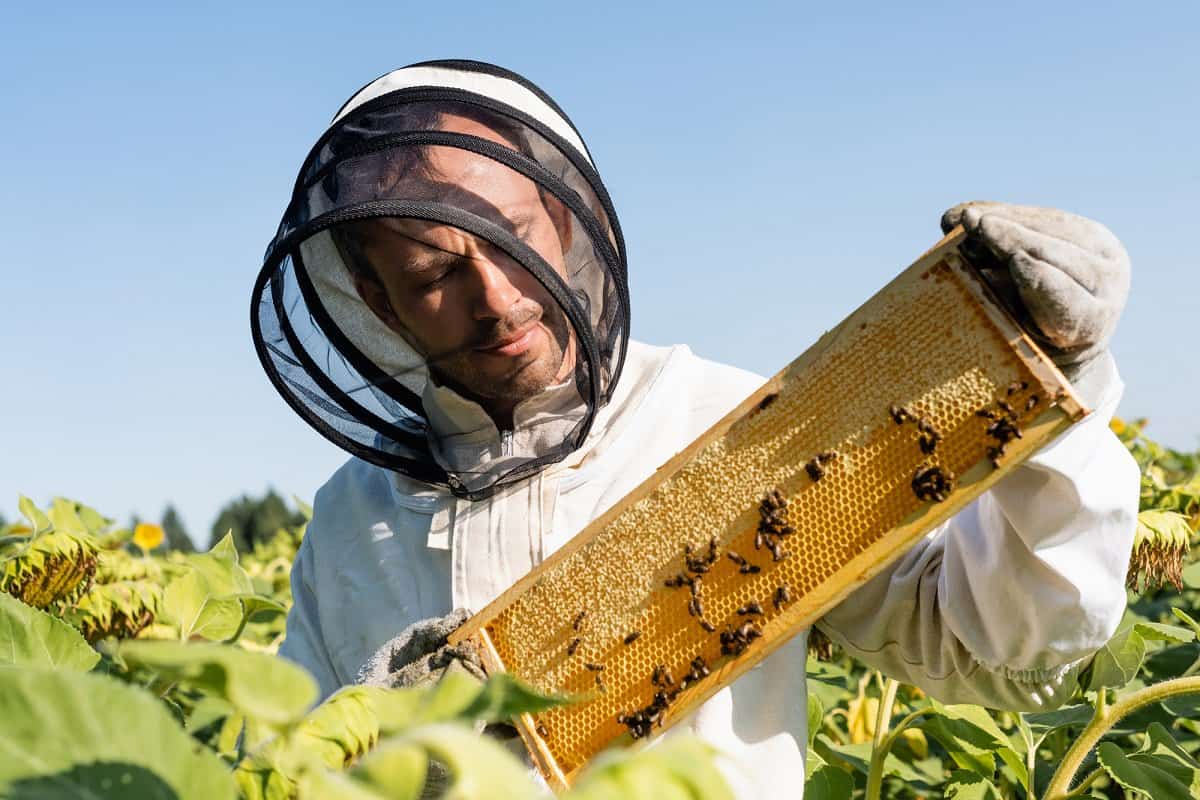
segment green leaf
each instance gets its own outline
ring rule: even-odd
[[[1166,624],[1144,621],[1140,621],[1133,624],[1134,629],[1147,641],[1164,641],[1178,644],[1191,642],[1196,639],[1195,633],[1187,628]]]
[[[507,673],[499,673],[490,677],[481,689],[477,689],[476,697],[460,715],[469,721],[480,720],[487,722],[508,721],[521,714],[528,713],[537,713],[567,704],[572,701],[567,697],[541,693]]]
[[[82,522],[90,535],[96,536],[100,534],[113,523],[113,520],[106,518],[94,509],[86,505],[77,503],[76,510],[79,518]]]
[[[1046,736],[1059,729],[1075,727],[1082,728],[1090,722],[1096,712],[1088,703],[1063,707],[1051,712],[1021,713],[1018,717],[1029,748],[1036,751]]]
[[[410,722],[411,726],[465,719],[468,711],[482,691],[482,683],[464,670],[447,669],[441,678],[431,687],[424,692]]]
[[[715,749],[695,737],[680,735],[661,739],[655,746],[608,750],[597,757],[581,776],[573,789],[562,796],[563,800],[710,800],[732,800],[733,793],[714,763]]]
[[[206,553],[190,554],[187,558],[187,562],[202,574],[210,592],[216,596],[249,595],[254,593],[252,580],[239,563],[239,556],[230,533],[223,538]]]
[[[821,728],[824,716],[824,710],[821,701],[815,694],[809,693],[807,697],[807,736],[808,746],[811,748],[814,739]]]
[[[89,535],[87,528],[76,512],[74,503],[63,498],[54,498],[49,514],[49,519],[56,532],[85,537]]]
[[[999,791],[990,780],[976,773],[968,771],[954,771],[946,785],[944,797],[948,800],[1002,800]]]
[[[1151,756],[1129,757],[1113,742],[1101,742],[1096,749],[1098,761],[1114,780],[1127,789],[1142,792],[1152,798],[1183,798],[1195,796],[1188,785],[1175,777],[1169,768],[1168,760]]]
[[[18,507],[20,512],[30,523],[34,531],[34,535],[44,532],[52,527],[50,520],[36,505],[31,499],[23,495],[19,495]]]
[[[155,696],[106,676],[23,667],[0,667],[0,795],[10,800],[31,800],[48,797],[99,800],[139,798],[150,800],[233,800],[236,790],[226,768],[216,756],[195,744]]]
[[[224,641],[235,635],[242,626],[244,607],[238,599],[222,599],[214,596],[207,581],[199,570],[193,570],[171,581],[164,590],[161,609],[163,617],[179,627],[181,639],[185,640],[197,637],[218,641]]]
[[[1189,786],[1193,797],[1200,793],[1200,763],[1179,744],[1165,727],[1158,723],[1151,723],[1147,728],[1147,740],[1139,752],[1129,757],[1135,761],[1151,761],[1183,783]]]
[[[49,614],[29,606],[4,592],[0,592],[0,664],[29,667],[46,667],[85,672],[91,669],[100,659],[99,655],[74,628]]]
[[[868,775],[873,742],[841,745],[834,743],[822,734],[813,743],[819,749],[825,747],[856,771],[863,775]],[[932,776],[920,772],[912,765],[900,759],[890,751],[884,760],[884,775],[893,775],[907,782],[929,783]]]
[[[954,705],[943,705],[935,703],[933,707],[937,713],[922,720],[919,726],[943,745],[955,763],[963,769],[972,771],[989,778],[994,774],[996,767],[994,756],[1006,751],[1012,755],[1004,760],[1027,780],[1026,770],[1005,736],[996,723],[983,707],[968,704]]]
[[[339,773],[320,770],[308,770],[300,780],[298,791],[294,790],[289,794],[267,795],[245,795],[243,800],[249,800],[253,797],[269,797],[273,800],[293,800],[298,797],[304,800],[366,800],[393,800],[372,790],[363,784]]]
[[[1195,561],[1185,566],[1181,573],[1182,582],[1185,588],[1192,589],[1200,589],[1200,561]]]
[[[385,796],[400,795],[409,797],[410,785],[393,785],[377,782],[395,779],[408,780],[413,773],[394,769],[393,750],[397,748],[408,750],[417,749],[446,767],[449,774],[449,784],[444,797],[477,800],[505,800],[509,798],[535,797],[539,793],[523,764],[495,741],[477,734],[470,727],[455,723],[439,723],[416,728],[384,741],[349,773],[358,781]],[[388,764],[377,771],[374,764],[377,759]],[[412,758],[404,755],[401,761]]]
[[[310,675],[300,667],[282,658],[221,645],[202,643],[185,644],[167,641],[127,641],[119,645],[116,652],[127,664],[151,669],[168,681],[181,681],[225,699],[249,717],[274,725],[285,725],[298,721],[318,696],[317,685]]]
[[[305,770],[316,764],[337,770],[359,759],[375,744],[380,735],[380,719],[386,719],[395,731],[409,723],[424,691],[417,689],[394,690],[367,686],[349,686],[338,691],[310,712],[287,736],[277,737],[244,759],[237,767],[235,777],[245,800],[295,796],[297,781],[303,786]]]
[[[1195,635],[1200,639],[1200,623],[1199,623],[1183,610],[1178,608],[1172,608],[1172,613],[1178,618],[1185,622],[1192,630]]]
[[[396,744],[382,747],[353,772],[356,781],[373,787],[386,788],[388,800],[418,800],[421,796],[429,769],[429,758],[421,748],[413,745]]]
[[[835,767],[826,765],[819,768],[807,778],[803,795],[806,800],[851,800],[854,789],[854,778],[848,773]]]
[[[1088,691],[1097,691],[1102,688],[1120,688],[1136,677],[1145,656],[1146,649],[1144,639],[1133,626],[1117,632],[1097,653],[1085,673],[1083,688]]]
[[[255,593],[248,595],[240,595],[224,599],[236,599],[241,602],[244,616],[248,621],[262,621],[282,615],[286,615],[288,610],[286,606],[267,596]]]

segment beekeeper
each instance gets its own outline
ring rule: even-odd
[[[436,61],[395,70],[360,89],[342,108],[306,158],[252,294],[252,327],[257,352],[274,386],[298,414],[353,457],[316,493],[314,514],[291,573],[294,600],[281,653],[314,673],[324,696],[353,681],[412,684],[458,654],[444,649],[446,634],[466,617],[459,609],[479,610],[764,383],[758,375],[698,358],[686,346],[654,347],[629,340],[630,305],[625,247],[614,207],[579,132],[552,98],[518,75],[477,61]],[[992,281],[1095,411],[843,601],[817,625],[855,658],[946,701],[1031,710],[1050,708],[1070,693],[1076,673],[1115,630],[1126,602],[1123,583],[1135,528],[1139,477],[1133,460],[1107,426],[1124,389],[1107,346],[1128,293],[1129,263],[1122,245],[1102,225],[1062,211],[996,203],[966,203],[945,212],[942,228],[964,225],[974,246],[1006,267],[992,272]],[[806,721],[805,635],[796,637],[682,722],[732,759],[726,772],[742,797],[796,796],[804,780]]]

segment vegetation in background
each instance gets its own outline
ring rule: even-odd
[[[172,547],[167,522],[121,528],[89,507],[60,497],[43,510],[22,497],[22,521],[0,526],[0,797],[85,796],[95,798],[320,798],[362,800],[429,795],[462,798],[532,797],[538,793],[523,765],[480,729],[515,715],[561,703],[500,675],[482,684],[460,672],[419,691],[348,687],[314,708],[316,686],[304,670],[275,656],[291,601],[287,577],[310,510],[295,515],[272,492],[260,502],[245,497],[227,507],[227,521],[239,520],[243,547],[228,530],[203,554]],[[809,748],[807,800],[899,798],[1184,798],[1200,795],[1200,561],[1192,556],[1200,522],[1200,454],[1170,450],[1144,437],[1141,423],[1113,423],[1143,471],[1139,528],[1130,562],[1128,611],[1120,630],[1080,676],[1075,696],[1062,708],[1031,714],[943,704],[836,653],[829,661],[809,660]],[[569,794],[571,798],[728,798],[729,790],[714,767],[712,749],[693,739],[671,737],[660,746],[619,748],[602,755]]]
[[[166,548],[186,553],[195,551],[194,544],[183,523],[181,518],[173,505],[168,504],[163,514],[160,524],[165,534],[166,540]]]
[[[283,499],[273,490],[269,490],[263,497],[257,498],[245,495],[229,502],[220,510],[211,530],[210,547],[215,545],[228,534],[232,536],[234,547],[241,553],[252,553],[256,545],[269,541],[279,529],[295,527],[304,523],[303,511],[289,509]]]

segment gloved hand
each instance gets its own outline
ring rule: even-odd
[[[1130,260],[1123,246],[1109,230],[1097,222],[1060,210],[995,202],[977,201],[958,204],[944,213],[940,222],[944,233],[961,224],[968,235],[965,252],[999,296],[1070,380],[1074,381],[1105,353],[1127,298],[1130,282]]]
[[[486,678],[477,652],[470,644],[449,645],[446,637],[468,619],[470,613],[464,609],[458,609],[443,617],[422,620],[410,625],[376,651],[360,669],[355,683],[393,688],[400,688],[424,685],[436,682],[451,664],[457,663],[468,672],[481,680]]]

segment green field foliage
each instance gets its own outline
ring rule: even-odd
[[[303,669],[277,656],[291,602],[288,574],[311,509],[250,514],[248,500],[225,511],[233,532],[219,533],[208,552],[189,552],[157,525],[121,526],[81,503],[58,497],[45,509],[21,497],[21,520],[0,525],[0,798],[327,799],[536,797],[544,793],[523,763],[484,729],[568,700],[543,695],[502,674],[482,683],[463,672],[450,672],[437,684],[410,690],[348,686],[318,705],[316,683]],[[1143,435],[1143,423],[1114,420],[1113,427],[1141,467],[1141,515],[1129,571],[1127,615],[1118,632],[1080,674],[1074,696],[1060,708],[1031,714],[942,703],[865,667],[816,638],[809,662],[808,800],[864,798],[1155,798],[1200,798],[1200,561],[1192,556],[1200,527],[1200,455],[1163,447]],[[652,746],[615,747],[597,757],[569,793],[570,798],[729,798],[711,747],[693,738],[673,737]]]

